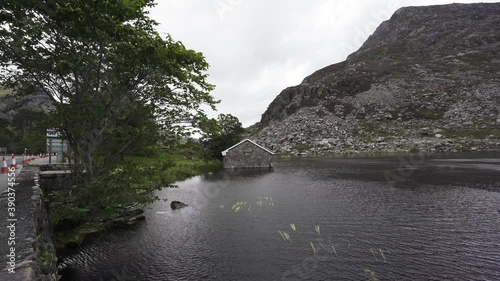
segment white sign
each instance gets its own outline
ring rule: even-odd
[[[61,138],[62,134],[56,129],[47,129],[47,135],[46,133],[47,138]]]

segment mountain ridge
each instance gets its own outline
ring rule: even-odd
[[[371,152],[375,151],[404,152],[417,150],[436,151],[500,150],[498,129],[500,124],[500,35],[500,3],[481,3],[477,4],[457,4],[402,8],[396,11],[389,20],[383,22],[359,49],[342,62],[325,67],[304,78],[300,85],[286,88],[271,103],[263,115],[253,138],[276,151],[286,153],[305,152],[318,153],[341,152]]]

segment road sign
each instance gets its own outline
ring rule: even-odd
[[[62,135],[61,133],[58,129],[52,128],[54,129],[47,129],[47,134],[46,132],[47,140],[47,151],[51,154],[55,152],[56,154],[57,152],[57,162],[60,163],[63,161],[63,157],[64,153],[68,150],[67,143],[62,139]],[[49,158],[49,164],[51,164],[51,158]]]
[[[46,134],[47,138],[61,138],[62,136],[61,132],[57,129],[53,129],[55,128],[51,129],[47,129],[47,133]]]

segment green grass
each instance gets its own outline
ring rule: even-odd
[[[207,161],[199,158],[197,159],[189,159],[179,154],[174,154],[165,152],[161,152],[156,156],[151,157],[135,156],[126,156],[121,164],[129,163],[137,165],[153,165],[157,163],[173,162],[174,166],[172,168],[165,172],[165,181],[172,181],[173,182],[185,179],[193,176],[218,170],[222,168],[222,162],[215,160],[211,160]]]
[[[499,129],[495,127],[488,127],[484,128],[469,128],[461,130],[454,130],[448,129],[444,130],[443,135],[447,137],[448,138],[475,138],[479,139],[494,138],[500,138],[500,129]]]
[[[355,133],[361,140],[366,142],[375,141],[377,138],[382,137],[386,138],[393,137],[401,137],[405,135],[405,129],[398,124],[394,122],[368,122],[362,124],[356,129]]]
[[[57,257],[55,252],[53,251],[49,251],[43,253],[40,258],[41,264],[40,263],[42,271],[47,271],[51,263],[55,263],[57,261]]]
[[[13,90],[4,89],[0,89],[0,97],[5,97],[13,92],[11,91]]]
[[[435,111],[424,109],[425,110],[421,110],[414,113],[415,117],[417,118],[429,120],[439,120],[443,118],[445,112],[443,111]]]
[[[155,162],[164,161],[173,161],[177,164],[183,164],[195,162],[201,163],[204,162],[201,158],[195,156],[195,160],[191,160],[184,156],[180,153],[175,153],[161,152],[154,156],[138,156],[126,155],[123,161],[129,162],[137,164],[143,164],[148,165]]]
[[[310,148],[310,146],[306,144],[299,144],[297,145],[292,149],[297,150],[300,152],[308,151]]]

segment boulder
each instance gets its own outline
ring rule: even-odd
[[[188,206],[188,205],[179,201],[172,201],[170,207],[174,210],[180,209]]]
[[[422,136],[429,136],[430,134],[430,128],[424,127],[425,128],[421,128],[418,132],[419,135]]]

